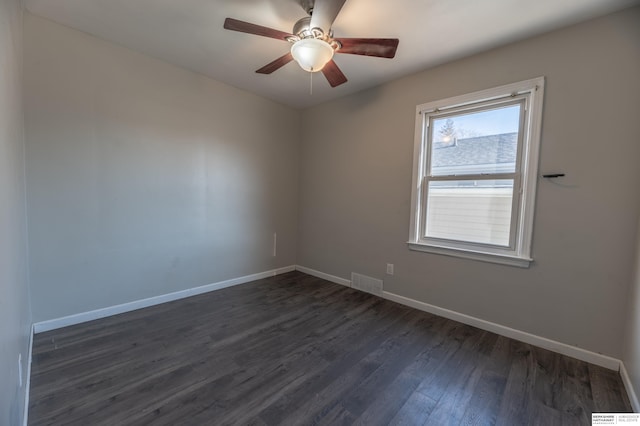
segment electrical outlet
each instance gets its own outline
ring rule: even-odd
[[[389,275],[394,275],[394,264],[388,263],[386,267],[386,273]]]

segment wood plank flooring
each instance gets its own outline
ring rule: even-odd
[[[340,424],[377,425],[591,425],[591,412],[624,412],[632,411],[618,373],[382,299],[296,272],[34,336],[29,419],[29,425],[281,425]]]

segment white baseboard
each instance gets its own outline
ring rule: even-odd
[[[293,265],[272,270],[241,277],[198,287],[192,288],[117,305],[40,322],[34,323],[34,331],[36,334],[111,316],[144,308],[189,297],[237,285],[294,271],[297,268]]]
[[[622,362],[618,359],[532,334],[454,311],[384,291],[381,297],[422,311],[427,312],[472,326],[539,347],[613,370],[618,371]],[[298,265],[295,270],[335,283],[351,287],[351,283],[349,280]]]
[[[30,332],[28,348],[27,357],[27,367],[25,385],[25,398],[23,412],[23,426],[28,426],[28,418],[30,395],[31,369],[32,361],[34,332],[34,324],[30,328]]]
[[[539,347],[613,370],[618,371],[620,367],[621,361],[612,357],[597,353],[515,329],[447,309],[439,307],[402,296],[387,292],[383,292],[383,298],[411,307],[488,331],[523,342],[531,344]]]
[[[623,362],[620,362],[620,375],[628,395],[632,408],[635,413],[640,413],[640,403],[631,380]]]
[[[382,297],[389,300],[423,311],[466,324],[539,347],[613,370],[618,371],[621,365],[621,361],[615,358],[563,343],[511,328],[447,309],[384,291]],[[349,280],[298,265],[295,270],[332,282],[351,287],[351,283]]]
[[[313,269],[298,265],[296,265],[295,269],[306,274],[320,278],[334,283],[349,287],[351,287],[351,281],[343,278],[321,272]]]

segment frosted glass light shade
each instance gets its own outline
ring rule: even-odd
[[[293,57],[300,66],[300,67],[309,72],[318,72],[331,60],[334,54],[334,50],[328,43],[319,39],[310,38],[300,40],[293,44],[291,48],[291,53]]]

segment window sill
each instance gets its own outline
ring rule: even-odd
[[[490,253],[455,248],[444,247],[413,242],[409,241],[408,244],[409,249],[413,250],[450,256],[480,261],[524,268],[528,268],[533,260],[533,259],[526,257],[521,257],[502,254]]]

